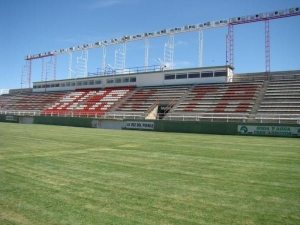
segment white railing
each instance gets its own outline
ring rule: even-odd
[[[286,122],[287,121],[292,122],[296,122],[294,123],[300,124],[300,114],[298,115],[274,115],[268,114],[270,115],[257,115],[255,118],[255,120],[259,121],[260,123],[269,122],[279,123],[279,125],[282,121]]]
[[[208,120],[212,122],[215,121],[220,121],[220,120],[228,122],[231,120],[240,120],[244,122],[246,122],[249,115],[250,114],[241,114],[235,113],[237,114],[216,113],[212,113],[192,114],[186,114],[171,113],[166,115],[164,118],[167,120],[171,120],[190,121],[195,121]]]
[[[0,110],[0,114],[5,115],[31,116],[50,116],[73,117],[85,117],[105,119],[114,119],[118,120],[129,119],[145,119],[146,116],[144,112],[112,113],[98,114],[88,114],[84,113],[80,114],[73,114],[72,112],[68,112],[47,114],[42,114],[40,110]],[[200,114],[178,113],[166,113],[163,119],[168,120],[193,121],[227,121],[225,122],[236,121],[249,122],[249,114],[233,113],[204,113]],[[286,114],[278,115],[266,114],[268,115],[254,115],[251,120],[252,121],[260,123],[284,123],[288,122],[293,123],[300,124],[300,115],[290,115]],[[159,119],[161,115],[157,114],[157,119]]]
[[[41,112],[40,110],[0,110],[0,114],[5,115],[17,115],[24,116],[28,115],[33,116],[39,116]]]

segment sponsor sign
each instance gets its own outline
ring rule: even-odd
[[[124,128],[129,129],[136,129],[149,130],[153,130],[154,128],[154,122],[150,122],[134,121],[126,121],[125,124]]]
[[[17,121],[17,117],[15,116],[6,116],[6,121]]]
[[[245,135],[250,135],[269,136],[275,136],[294,137],[300,137],[300,127],[280,126],[258,126],[242,125],[238,125],[238,134]]]

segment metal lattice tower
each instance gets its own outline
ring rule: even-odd
[[[44,81],[44,58],[42,58],[42,62],[41,75],[41,81]]]
[[[269,20],[266,20],[265,23],[265,60],[266,60],[265,64],[266,68],[265,67],[266,76],[269,80],[270,76],[270,33]]]
[[[230,66],[234,67],[234,28],[232,24],[231,23],[228,27],[228,33],[226,37],[226,65],[230,65]]]
[[[32,60],[27,60],[25,65],[24,65],[22,69],[21,84],[21,89],[26,88],[31,88],[31,81],[32,65]]]
[[[102,75],[105,75],[106,71],[106,46],[103,46],[102,51]]]
[[[202,67],[203,65],[203,32],[202,30],[198,32],[199,36],[199,51],[198,55],[199,53],[198,58],[198,67]]]
[[[73,59],[72,52],[69,52],[69,62],[68,77],[69,79],[73,77],[73,73],[75,78],[76,76],[76,72],[72,69]]]
[[[82,51],[82,53],[80,57],[77,57],[77,61],[76,72],[77,70],[76,77],[78,78],[83,77],[87,77],[88,71],[87,72],[88,56],[88,50],[86,49]]]
[[[119,70],[123,71],[125,69],[126,55],[126,43],[123,43],[121,48],[120,49],[115,51],[115,57],[114,68],[115,70]]]
[[[165,42],[164,51],[164,62],[167,68],[169,69],[173,69],[174,61],[173,63],[174,57],[174,35],[170,35],[169,38],[169,40],[166,44]]]
[[[57,56],[52,56],[50,60],[46,62],[46,76],[45,81],[54,80],[56,80],[56,68]]]
[[[149,39],[145,39],[145,72],[147,72],[149,59]]]

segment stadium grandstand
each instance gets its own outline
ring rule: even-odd
[[[299,7],[291,9],[240,17],[194,25],[169,29],[116,39],[33,55],[25,56],[26,64],[21,80],[28,82],[28,88],[24,88],[7,91],[1,91],[0,100],[0,114],[9,115],[34,116],[85,117],[104,119],[124,120],[129,119],[149,120],[214,121],[264,123],[300,123],[300,70],[288,71],[270,71],[270,49],[269,24],[270,20],[300,15]],[[203,30],[228,26],[225,66],[203,67],[201,61],[202,49],[199,48],[199,67],[175,69],[173,67],[174,35],[185,32],[199,32],[199,46],[202,45],[201,35]],[[233,44],[233,26],[250,22],[265,22],[265,32],[266,70],[258,73],[235,74],[233,61],[234,57]],[[148,66],[148,54],[145,55],[145,66],[133,68],[125,68],[126,43],[138,40],[146,40],[163,36],[169,36],[170,40],[165,46],[165,54],[164,61],[160,60],[161,65],[155,66]],[[87,73],[87,58],[88,50],[92,48],[103,48],[104,57],[106,46],[120,44],[121,53],[116,56],[114,67],[107,65],[103,56],[102,68],[96,73]],[[55,62],[58,55],[68,53],[71,58],[74,51],[83,51],[83,57],[77,66],[79,70],[73,72],[71,62],[69,68],[69,75],[67,79],[55,80]],[[31,83],[31,60],[47,57],[53,58],[53,79],[40,81]],[[146,45],[146,54],[150,46]]]

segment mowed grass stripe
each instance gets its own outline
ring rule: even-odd
[[[0,135],[0,161],[1,177],[5,177],[0,182],[0,194],[1,212],[0,221],[4,224],[173,224],[298,224],[299,218],[299,139],[207,135],[160,133],[150,132],[102,130],[53,126],[9,124],[0,123],[0,129],[4,131]]]

